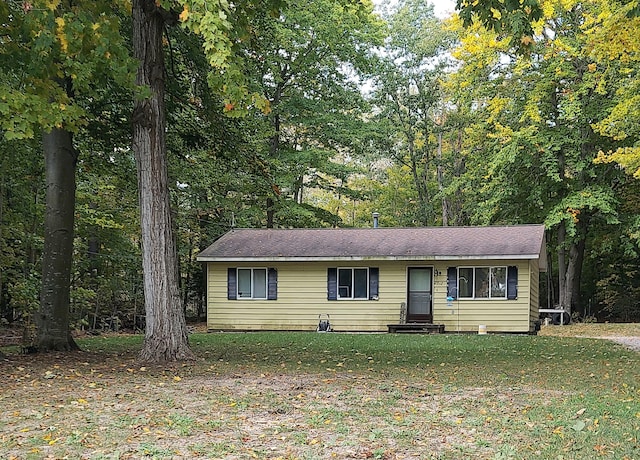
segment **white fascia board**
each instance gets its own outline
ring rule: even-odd
[[[540,254],[530,255],[520,255],[495,255],[473,256],[427,256],[423,255],[411,256],[360,256],[338,257],[314,257],[310,256],[302,257],[223,257],[210,257],[206,256],[198,257],[196,261],[203,262],[222,262],[226,263],[243,262],[331,262],[358,261],[416,261],[463,260],[526,260],[539,259]]]

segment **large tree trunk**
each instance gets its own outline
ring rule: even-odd
[[[77,153],[73,147],[71,132],[61,129],[54,129],[43,134],[43,147],[45,159],[46,193],[46,209],[42,263],[42,283],[39,314],[37,318],[38,331],[37,344],[40,351],[54,350],[63,351],[79,349],[71,336],[69,324],[70,286],[73,246],[75,199],[75,177]]]
[[[3,231],[3,213],[4,205],[5,187],[4,168],[4,164],[0,164],[1,167],[0,172],[0,249],[4,246],[2,231]],[[0,269],[0,317],[5,317],[10,323],[13,322],[13,314],[9,315],[9,306],[4,294],[3,271]],[[5,155],[3,151],[1,155]]]
[[[151,94],[149,98],[135,101],[133,120],[133,147],[137,165],[142,238],[143,271],[146,320],[145,340],[139,358],[145,362],[159,362],[189,359],[194,357],[189,347],[186,323],[178,283],[178,262],[170,211],[165,135],[164,74],[164,63],[162,37],[164,27],[170,17],[169,13],[159,8],[154,0],[133,0],[133,37],[134,55],[139,61],[136,84],[150,88]]]
[[[559,306],[571,314],[573,310],[579,306],[580,291],[580,284],[584,257],[586,233],[587,221],[586,217],[578,223],[578,230],[574,241],[569,242],[567,238],[565,224],[561,223],[559,229],[558,244]]]

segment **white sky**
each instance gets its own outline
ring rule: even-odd
[[[456,0],[429,0],[429,4],[430,3],[434,5],[434,11],[437,17],[441,18],[445,18],[455,11]]]
[[[425,0],[429,3],[434,5],[434,11],[437,17],[441,18],[445,18],[455,11],[456,0]],[[388,6],[397,2],[394,0],[373,0],[374,5]]]

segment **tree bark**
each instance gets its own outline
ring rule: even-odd
[[[151,97],[135,101],[133,117],[133,148],[136,158],[141,222],[143,270],[146,321],[145,340],[139,357],[142,362],[160,362],[190,359],[194,356],[189,347],[186,323],[178,283],[178,261],[170,210],[165,131],[166,125],[164,96],[165,92],[164,79],[163,32],[171,14],[157,6],[155,0],[133,0],[133,37],[134,55],[139,61],[136,84],[150,89]]]
[[[270,141],[270,157],[273,159],[277,158],[280,146],[280,130],[281,124],[279,115],[277,112],[281,97],[282,84],[279,84],[273,98],[272,105],[276,110],[274,114],[272,123],[274,131]],[[266,200],[266,228],[274,228],[275,222],[275,208],[274,197],[268,196]],[[267,193],[271,193],[269,190]]]
[[[582,274],[584,257],[586,246],[586,237],[582,237],[572,248],[569,256],[574,259],[575,269],[575,274],[572,280],[571,305],[571,311],[580,311],[584,312],[584,308],[581,304],[581,294],[580,290],[581,286]]]
[[[449,205],[448,199],[444,193],[444,169],[442,165],[442,158],[443,136],[441,130],[438,134],[438,148],[437,152],[438,154],[437,177],[438,187],[439,191],[442,195],[441,199],[442,205],[442,226],[444,227],[448,226]]]
[[[566,228],[564,222],[560,222],[558,229],[557,240],[558,274],[558,300],[559,306],[563,308],[565,307],[566,291],[566,271],[567,267],[566,258],[566,251],[565,247],[566,243]]]
[[[578,229],[574,240],[570,242],[567,241],[565,224],[561,223],[559,229],[558,245],[559,301],[559,306],[570,314],[579,306],[580,296],[580,286],[583,262],[586,243],[586,232],[588,224],[588,219],[585,215],[581,221],[577,223]]]
[[[43,134],[43,147],[45,159],[46,194],[46,209],[44,235],[44,246],[42,258],[42,283],[40,299],[40,310],[36,321],[38,326],[37,346],[40,351],[56,350],[61,351],[76,350],[78,347],[70,334],[69,318],[71,270],[73,250],[75,197],[76,184],[75,179],[77,153],[73,147],[72,134],[64,129],[55,128]]]
[[[1,164],[2,168],[0,170],[0,244],[0,248],[4,247],[3,232],[3,224],[4,220],[3,215],[4,204],[5,188],[4,168],[4,164]],[[0,317],[5,317],[10,323],[13,322],[13,314],[9,315],[9,310],[4,293],[3,275],[3,271],[0,269]]]

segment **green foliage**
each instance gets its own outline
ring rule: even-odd
[[[609,115],[621,109],[611,97],[628,88],[625,67],[610,63],[608,57],[589,52],[598,22],[608,14],[609,3],[592,1],[573,8],[571,3],[542,2],[544,14],[537,26],[538,34],[525,56],[510,53],[511,44],[474,24],[461,38],[461,46],[452,54],[462,60],[462,67],[453,77],[451,88],[464,88],[456,94],[458,107],[475,115],[467,130],[466,172],[461,183],[474,193],[466,200],[473,222],[485,224],[497,223],[544,222],[550,230],[548,244],[553,256],[558,255],[558,263],[552,266],[559,285],[570,291],[573,281],[566,280],[568,263],[579,263],[578,273],[582,272],[582,255],[587,247],[599,246],[603,233],[625,228],[628,224],[627,198],[620,192],[628,186],[628,179],[609,163],[602,152],[614,152],[622,145],[629,145],[630,140],[612,135],[603,126],[615,131],[617,124]],[[594,267],[585,265],[581,300],[577,292],[572,293],[571,306],[586,311],[588,303],[597,304],[595,286],[600,276]],[[557,301],[568,302],[559,293]],[[626,123],[633,124],[632,118],[625,118]],[[599,287],[606,292],[606,282]]]
[[[302,206],[306,191],[315,188],[338,191],[335,183],[345,183],[346,176],[358,167],[356,156],[362,146],[363,138],[359,131],[364,124],[361,115],[368,109],[354,81],[371,69],[371,48],[381,43],[383,26],[373,12],[370,2],[325,0],[316,2],[287,2],[276,21],[265,12],[256,18],[254,30],[243,51],[253,58],[250,62],[251,87],[265,96],[269,103],[268,108],[252,120],[252,129],[255,134],[251,141],[256,152],[254,169],[257,177],[257,196],[265,202],[274,202],[273,208],[267,211],[267,221],[272,218],[276,225],[301,226],[335,224],[336,218],[318,210],[309,213],[308,205]]]
[[[40,277],[39,256],[43,245],[42,226],[44,210],[44,194],[43,187],[44,175],[43,166],[36,153],[39,146],[36,141],[9,142],[3,139],[0,142],[0,267],[0,317],[11,323],[17,320],[26,318],[38,306]]]
[[[473,22],[478,21],[489,30],[512,37],[513,45],[525,51],[533,41],[534,32],[533,23],[543,18],[543,11],[539,0],[503,0],[481,1],[457,0],[457,8],[465,26],[469,27]]]
[[[559,276],[555,252],[585,242],[580,311],[611,320],[637,318],[636,260],[640,245],[638,181],[624,175],[617,164],[636,175],[638,168],[638,18],[627,18],[630,5],[592,0],[572,9],[572,2],[541,2],[543,16],[533,23],[535,34],[521,25],[539,15],[533,3],[493,2],[461,3],[465,32],[459,19],[443,25],[425,2],[403,1],[383,20],[373,12],[371,3],[337,0],[310,2],[161,1],[164,11],[183,25],[166,29],[168,146],[170,183],[180,261],[181,290],[189,315],[204,315],[202,266],[194,260],[198,252],[233,226],[264,227],[267,199],[272,199],[275,225],[297,227],[370,226],[372,211],[378,211],[383,226],[547,223],[553,274]],[[145,88],[132,90],[133,61],[128,57],[130,24],[127,2],[98,3],[40,0],[33,2],[0,2],[0,21],[4,26],[0,54],[0,314],[9,322],[26,317],[37,305],[41,266],[44,177],[38,138],[42,130],[59,125],[73,131],[79,155],[71,320],[89,329],[116,315],[124,326],[135,326],[142,306],[135,165],[128,146],[133,96],[145,97]],[[569,239],[556,245],[561,228]],[[520,47],[528,49],[525,57],[513,52]]]
[[[453,129],[447,122],[449,109],[447,105],[443,85],[450,63],[444,51],[450,46],[454,38],[453,34],[445,29],[439,20],[434,16],[432,7],[420,2],[406,1],[398,4],[389,18],[390,36],[386,43],[384,55],[380,61],[373,91],[378,135],[379,149],[384,157],[392,158],[399,167],[404,167],[409,172],[415,193],[413,215],[404,220],[413,224],[432,225],[439,221],[438,202],[447,200],[449,196],[441,194],[445,187],[442,171],[453,172],[451,146],[446,144],[446,134]],[[447,175],[446,180],[451,181],[454,175]]]
[[[168,11],[173,7],[182,9],[179,18],[183,27],[201,37],[201,45],[210,68],[208,75],[208,83],[214,91],[224,95],[224,110],[229,116],[238,117],[247,115],[250,110],[257,109],[266,113],[270,110],[268,101],[263,94],[250,90],[243,55],[243,49],[251,39],[253,21],[264,15],[275,19],[284,3],[280,0],[272,0],[265,2],[240,1],[232,4],[225,0],[213,2],[202,0],[184,0],[179,2],[166,0],[163,5]]]
[[[132,89],[133,77],[133,64],[121,35],[121,19],[113,12],[125,7],[123,2],[82,2],[73,6],[66,1],[51,1],[39,0],[22,4],[18,2],[9,2],[2,47],[0,54],[0,127],[7,140],[33,137],[38,130],[64,127],[74,132],[87,125],[89,115],[81,102],[83,98],[95,96],[97,90],[105,85],[115,83]]]

